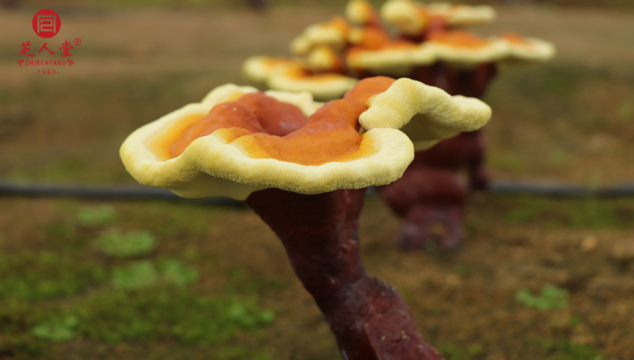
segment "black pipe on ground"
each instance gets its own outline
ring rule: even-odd
[[[201,199],[184,199],[165,189],[148,187],[138,185],[116,186],[94,186],[78,185],[36,184],[13,183],[0,181],[0,197],[6,196],[23,197],[66,197],[99,200],[158,200],[199,204],[206,205],[238,207],[245,208],[245,205],[239,201],[223,197],[216,197]]]
[[[112,186],[63,185],[55,184],[41,184],[35,183],[29,184],[0,181],[0,197],[67,197],[100,200],[158,200],[191,203],[216,206],[245,207],[242,202],[223,197],[216,197],[194,200],[182,198],[165,189],[147,187],[138,185]],[[602,187],[592,188],[566,184],[530,182],[496,181],[490,185],[490,192],[496,194],[525,194],[558,197],[621,197],[634,196],[634,182],[630,182],[608,187]],[[370,188],[367,195],[377,195],[377,190]]]
[[[539,195],[557,197],[621,197],[634,196],[634,182],[623,183],[607,187],[586,187],[561,183],[533,182],[496,181],[491,183],[490,192],[498,194],[522,194]]]

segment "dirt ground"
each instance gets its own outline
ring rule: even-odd
[[[114,202],[105,204],[113,215],[87,225],[81,217],[103,205],[94,201],[0,198],[0,359],[201,359],[320,360],[339,358],[335,343],[318,311],[293,274],[278,239],[253,213],[239,209],[211,208],[198,205],[151,202]],[[433,251],[402,253],[392,244],[401,222],[376,198],[369,198],[361,218],[361,238],[364,260],[370,273],[393,284],[408,301],[422,335],[450,360],[634,360],[634,207],[632,199],[555,199],[477,194],[470,201],[465,245],[452,255]],[[200,100],[213,87],[228,82],[247,84],[240,76],[241,62],[249,55],[286,55],[288,42],[308,24],[327,19],[342,10],[334,7],[273,7],[268,13],[204,8],[100,8],[66,6],[59,11],[64,24],[55,41],[82,39],[73,51],[74,65],[53,76],[34,75],[33,69],[18,66],[20,43],[30,41],[37,49],[44,43],[31,30],[32,7],[0,13],[0,180],[102,184],[133,184],[118,160],[118,147],[131,130],[187,103]],[[495,115],[486,131],[490,149],[488,165],[494,179],[545,180],[597,186],[633,181],[632,150],[634,125],[634,13],[625,11],[511,5],[498,8],[498,22],[476,30],[483,35],[511,31],[554,41],[559,53],[552,63],[503,70],[485,98]],[[119,270],[139,262],[160,273],[164,262],[176,261],[198,276],[173,286],[167,280],[136,289],[117,286]],[[96,239],[112,229],[151,232],[157,243],[150,253],[121,257],[105,255],[94,247]],[[223,319],[224,304],[238,312],[233,318]],[[541,290],[558,290],[556,300]],[[526,298],[540,302],[546,309],[539,309]]]

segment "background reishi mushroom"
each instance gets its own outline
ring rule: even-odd
[[[464,207],[470,190],[484,190],[488,188],[489,180],[484,166],[486,147],[480,130],[460,134],[453,138],[442,141],[429,150],[417,151],[415,159],[401,179],[382,188],[382,196],[395,212],[404,218],[406,223],[397,238],[397,243],[402,249],[410,250],[423,248],[431,241],[437,241],[442,249],[448,250],[456,248],[461,242],[463,237],[462,223],[465,215]],[[420,72],[426,79],[451,94],[482,98],[491,81],[497,74],[498,64],[522,61],[546,61],[554,55],[554,45],[540,40],[531,41],[515,35],[485,39],[461,30],[439,30],[427,35],[428,40],[425,44],[431,45],[441,61],[435,68],[422,68],[430,71]],[[466,168],[468,176],[468,184],[461,179],[461,171]],[[530,55],[522,53],[525,48]]]
[[[380,11],[382,20],[386,23],[396,28],[400,35],[418,42],[424,40],[426,33],[437,30],[441,28],[445,29],[487,24],[496,19],[496,11],[491,6],[474,6],[459,4],[453,4],[442,2],[425,4],[409,0],[388,0],[381,7]]]
[[[381,17],[367,0],[352,0],[347,3],[345,10],[346,18],[338,16],[327,22],[311,25],[291,42],[291,52],[298,58],[269,58],[258,56],[247,59],[244,64],[244,73],[247,78],[257,82],[264,82],[270,88],[287,91],[309,91],[322,100],[331,100],[339,97],[352,86],[356,79],[374,76],[409,77],[431,85],[442,85],[444,79],[439,64],[447,64],[464,68],[473,67],[485,61],[495,62],[540,61],[549,59],[555,51],[553,45],[540,39],[524,38],[517,35],[506,35],[489,39],[483,39],[455,28],[462,26],[487,23],[496,18],[493,8],[437,3],[426,6],[409,0],[399,0],[387,1],[381,8]],[[396,27],[399,37],[394,38],[385,28],[381,20]],[[266,58],[267,66],[261,65]]]
[[[316,302],[335,336],[344,359],[357,360],[380,359],[429,360],[442,358],[437,351],[423,341],[416,328],[406,304],[393,287],[366,274],[359,254],[358,219],[363,203],[365,187],[388,183],[400,177],[413,157],[413,145],[398,129],[417,113],[428,121],[430,139],[484,125],[490,116],[490,108],[479,100],[450,96],[440,90],[409,79],[378,78],[362,80],[340,100],[320,106],[307,100],[306,94],[285,94],[273,92],[267,97],[251,88],[226,85],[211,92],[201,104],[191,104],[137,130],[126,139],[119,152],[127,170],[140,182],[147,185],[166,187],[180,195],[190,197],[221,195],[243,200],[271,227],[282,241],[295,272]],[[369,130],[359,135],[360,125]]]
[[[554,55],[554,46],[546,41],[509,34],[486,39],[459,29],[463,26],[485,24],[495,19],[495,11],[488,6],[478,7],[440,3],[426,5],[407,0],[390,0],[384,3],[379,14],[367,0],[350,0],[345,7],[346,18],[335,18],[332,22],[312,26],[291,45],[304,44],[302,55],[321,47],[319,56],[309,56],[292,70],[270,72],[266,82],[272,88],[294,91],[309,91],[323,99],[334,99],[357,79],[376,76],[408,77],[443,89],[451,94],[481,98],[500,65],[522,62],[546,61]],[[462,176],[458,173],[466,167],[469,178],[469,190],[487,190],[489,181],[484,165],[485,143],[477,129],[474,133],[457,135],[452,141],[442,142],[427,153],[418,153],[410,171],[426,171],[430,168],[454,173],[446,176]],[[464,213],[464,209],[448,212],[463,215],[459,217],[451,215],[451,220],[417,221],[417,223],[446,228],[439,240],[446,249],[455,248],[462,236],[461,224]],[[422,228],[418,237],[413,230],[400,234],[397,242],[407,249],[420,248],[429,238],[427,230]],[[410,196],[402,201],[390,198],[406,191],[386,191],[384,197],[389,204],[400,203],[399,208],[418,200],[437,198],[426,193],[434,186],[422,186],[419,196]],[[426,129],[419,129],[415,119],[402,129],[414,141],[417,151],[423,151],[431,145],[423,139]],[[456,185],[454,193],[445,200],[459,208],[465,207],[468,190]],[[421,186],[407,181],[413,177],[406,176],[389,186]],[[385,27],[383,22],[394,26],[399,34],[395,37]],[[335,46],[328,46],[326,39],[335,38],[334,33],[338,40]],[[307,33],[324,35],[308,37]],[[404,211],[394,208],[398,215]],[[456,179],[453,184],[464,184]]]
[[[443,4],[426,6],[407,0],[393,0],[385,3],[381,9],[381,14],[385,22],[394,25],[400,33],[400,38],[411,41],[410,45],[401,47],[387,46],[364,50],[348,51],[347,64],[358,73],[368,76],[397,73],[442,88],[449,93],[481,98],[497,72],[498,66],[520,62],[545,61],[554,56],[554,46],[546,41],[526,38],[513,34],[485,39],[454,27],[486,23],[494,19],[495,13],[490,7],[472,8],[465,6]],[[391,184],[382,188],[382,196],[397,214],[405,218],[406,224],[397,238],[397,243],[404,249],[420,249],[430,240],[437,239],[443,249],[454,249],[462,239],[462,224],[468,190],[487,189],[489,181],[484,166],[485,144],[479,130],[473,132],[459,134],[455,138],[443,141],[428,151],[418,147],[415,159],[402,178]],[[402,130],[414,139],[417,133],[414,120]],[[460,170],[467,168],[469,180],[468,187],[460,177]],[[460,12],[459,16],[451,18]]]
[[[291,52],[295,55],[307,55],[314,47],[321,46],[329,46],[338,49],[345,47],[346,41],[346,35],[351,25],[341,16],[336,16],[329,21],[315,24],[309,26],[298,36],[291,41],[290,48]]]
[[[317,46],[308,53],[305,60],[286,58],[272,58],[264,56],[256,56],[248,58],[244,63],[242,71],[245,77],[251,80],[264,83],[270,88],[284,91],[309,92],[318,100],[331,100],[341,97],[355,85],[358,80],[346,75],[343,66],[343,62],[331,48],[326,46]]]

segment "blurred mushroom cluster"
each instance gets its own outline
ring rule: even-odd
[[[345,16],[337,16],[329,21],[309,26],[289,44],[292,56],[283,58],[257,56],[247,59],[243,66],[243,74],[250,80],[262,83],[273,89],[292,91],[308,91],[319,99],[328,100],[340,97],[360,79],[373,76],[407,77],[443,89],[449,94],[482,98],[499,68],[514,64],[546,61],[554,56],[555,46],[547,41],[511,33],[485,38],[466,31],[464,27],[487,24],[495,20],[496,12],[492,7],[439,3],[424,4],[410,0],[387,0],[378,11],[367,0],[350,0],[345,7]],[[431,144],[425,140],[425,129],[419,129],[415,120],[402,129],[413,141],[417,150],[414,161],[401,179],[381,189],[382,196],[396,214],[405,219],[405,224],[396,239],[401,248],[408,250],[437,246],[447,250],[456,248],[462,241],[466,202],[471,191],[488,189],[489,181],[484,165],[485,145],[480,130],[466,132],[439,143],[429,149]],[[467,170],[468,180],[462,179],[462,170]]]

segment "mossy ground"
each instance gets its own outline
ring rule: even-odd
[[[293,275],[279,240],[254,214],[246,210],[212,208],[199,205],[147,202],[115,202],[107,204],[117,215],[117,219],[89,225],[80,223],[81,214],[104,204],[72,200],[4,199],[0,219],[3,231],[0,241],[0,302],[0,355],[12,359],[134,358],[143,354],[145,359],[178,358],[254,359],[329,359],[337,356],[334,341],[313,303]],[[631,277],[634,269],[630,263],[615,260],[612,253],[615,245],[631,238],[634,209],[631,200],[552,200],[480,195],[472,201],[467,227],[468,242],[456,254],[424,253],[401,253],[391,241],[400,224],[377,198],[368,198],[361,222],[364,259],[370,273],[395,285],[410,305],[423,335],[452,359],[627,359],[632,353],[633,312]],[[150,254],[118,256],[106,255],[95,241],[112,227],[126,233],[146,228],[155,237],[155,246]],[[529,293],[546,305],[539,308],[517,298],[520,292]],[[547,284],[559,290],[554,300],[540,293]],[[128,268],[128,281],[124,287],[117,283],[117,273]],[[598,240],[595,247],[585,250],[581,244],[590,236]],[[168,275],[165,264],[179,264]],[[601,211],[587,212],[598,205]]]
[[[61,199],[0,198],[0,359],[198,359],[321,360],[338,358],[335,342],[315,306],[293,274],[279,240],[254,214],[246,210],[160,202],[102,202]],[[466,243],[457,253],[399,252],[392,241],[401,224],[377,198],[369,198],[360,221],[363,258],[370,273],[395,285],[408,302],[424,337],[452,360],[599,360],[634,359],[633,262],[617,254],[622,245],[634,243],[634,207],[632,199],[556,199],[476,194],[470,201]],[[262,16],[239,9],[216,11],[209,7],[118,10],[66,7],[62,37],[83,39],[73,53],[76,65],[56,77],[37,76],[17,66],[19,44],[31,37],[31,8],[0,13],[0,178],[19,181],[106,184],[134,183],[118,160],[118,146],[132,130],[186,103],[200,100],[212,87],[228,82],[242,83],[239,67],[244,57],[257,54],[285,55],[287,42],[308,24],[329,18],[339,7],[281,7]],[[595,186],[634,180],[631,154],[634,129],[634,78],[631,39],[634,23],[633,13],[552,8],[502,7],[498,25],[479,30],[485,33],[509,30],[555,40],[561,52],[553,63],[501,72],[487,98],[496,115],[486,132],[490,145],[489,167],[494,178],[557,180]],[[549,299],[547,285],[566,296]]]

